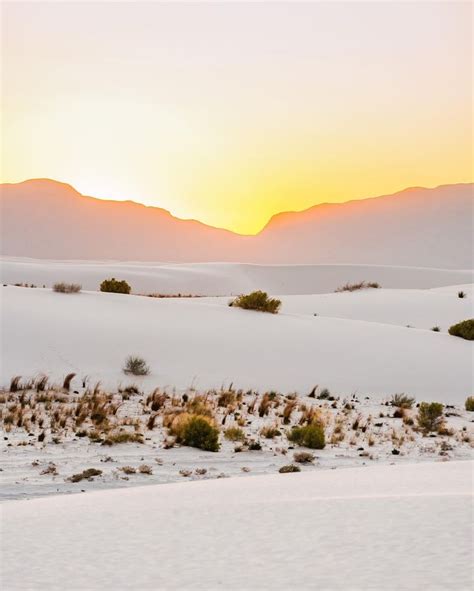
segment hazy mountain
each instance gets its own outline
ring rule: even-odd
[[[243,236],[194,221],[175,218],[168,211],[131,202],[107,201],[83,196],[68,185],[45,179],[38,179],[16,184],[0,185],[1,222],[2,228],[1,251],[2,255],[65,259],[101,259],[186,262],[226,261],[280,263],[357,263],[455,268],[473,268],[473,184],[446,185],[433,189],[413,188],[391,195],[337,204],[321,204],[304,211],[283,213],[274,216],[257,236]]]

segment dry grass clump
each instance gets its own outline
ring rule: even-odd
[[[229,306],[234,307],[238,307],[244,309],[265,312],[274,314],[278,313],[281,305],[281,301],[277,299],[269,297],[267,293],[260,290],[258,290],[246,295],[240,295],[229,303]]]
[[[80,284],[60,282],[53,284],[53,291],[59,293],[78,293],[81,291],[82,287]]]
[[[127,475],[135,474],[136,472],[136,468],[127,465],[127,466],[120,467],[119,470],[123,472]]]
[[[152,469],[149,465],[143,464],[141,465],[140,465],[138,469],[139,473],[147,475],[152,475],[153,473]]]
[[[118,444],[127,443],[138,443],[143,444],[144,442],[142,433],[138,433],[126,431],[121,432],[113,433],[109,433],[102,443],[102,445],[110,446]]]
[[[276,425],[272,425],[274,426],[264,426],[260,431],[260,435],[265,438],[268,439],[272,439],[276,437],[281,435],[281,432]]]
[[[315,457],[314,455],[308,452],[302,451],[303,452],[298,452],[294,453],[293,458],[295,462],[300,463],[311,463],[314,461]]]
[[[382,287],[376,282],[370,282],[362,281],[360,282],[351,284],[347,282],[345,285],[338,287],[335,291],[336,293],[343,292],[351,292],[364,289],[372,288],[376,289]]]
[[[68,478],[67,480],[71,482],[76,483],[86,479],[89,480],[93,480],[93,477],[102,475],[102,471],[98,469],[93,468],[89,468],[80,473],[75,474]]]
[[[301,470],[298,466],[291,464],[290,465],[286,465],[282,466],[279,470],[279,473],[290,473],[301,472]]]
[[[225,430],[224,435],[226,439],[233,442],[240,441],[244,441],[245,439],[245,434],[243,430],[241,428],[237,427],[229,427],[229,428]]]
[[[122,371],[126,374],[131,374],[137,376],[142,376],[149,375],[150,369],[146,362],[143,358],[136,356],[128,356],[126,360]]]
[[[403,393],[398,393],[393,395],[390,401],[390,405],[401,409],[411,409],[415,401],[415,399],[406,395]]]

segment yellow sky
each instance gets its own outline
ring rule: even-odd
[[[21,3],[6,3],[2,9],[2,182],[13,182],[43,176],[70,183],[83,193],[104,198],[131,199],[170,210],[173,214],[246,233],[256,233],[275,212],[307,208],[319,202],[340,201],[392,192],[414,185],[428,186],[472,180],[472,139],[471,7],[470,3],[330,3],[282,4],[48,3]]]

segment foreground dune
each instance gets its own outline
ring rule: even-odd
[[[261,265],[230,263],[197,263],[193,264],[139,263],[103,261],[57,261],[2,257],[0,270],[3,284],[26,283],[49,287],[59,281],[80,283],[85,290],[98,290],[101,280],[112,276],[127,280],[135,293],[186,294],[211,296],[239,294],[260,288],[275,294],[317,294],[331,292],[347,282],[356,282],[364,280],[377,281],[385,288],[432,288],[473,282],[473,271],[409,267],[372,265]]]
[[[103,386],[116,388],[118,384],[136,381],[145,388],[157,386],[215,388],[233,382],[236,387],[307,392],[316,384],[323,385],[340,394],[358,393],[379,396],[405,392],[420,399],[462,403],[472,391],[472,343],[446,334],[390,324],[390,309],[399,315],[404,309],[417,326],[427,329],[427,319],[416,320],[423,307],[423,295],[415,291],[413,307],[406,291],[387,294],[389,305],[384,304],[384,289],[377,293],[382,322],[311,315],[306,301],[295,303],[291,298],[285,299],[283,312],[277,316],[230,308],[225,304],[227,300],[161,299],[90,292],[69,295],[55,293],[50,290],[2,287],[2,332],[3,346],[1,380],[5,386],[13,375],[30,376],[43,372],[54,380],[62,381],[66,373],[75,372],[81,377],[88,376],[89,384],[101,379]],[[443,324],[464,318],[466,304],[456,296],[434,295],[427,291],[424,295],[426,310],[439,310],[439,322]],[[142,355],[151,367],[151,376],[128,379],[121,371],[125,357],[130,354]],[[369,293],[367,305],[359,294],[332,294],[342,311],[345,301],[362,302],[354,308],[355,317],[362,318],[375,307]]]
[[[144,589],[371,589],[416,590],[420,589],[461,591],[470,588],[472,581],[471,553],[472,545],[472,462],[443,463],[373,467],[154,486],[6,503],[2,505],[2,525],[3,583],[5,589],[55,590]]]

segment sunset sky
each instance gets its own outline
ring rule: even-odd
[[[8,2],[2,5],[2,182],[15,182],[39,176],[69,182],[82,193],[105,198],[129,199],[166,208],[178,217],[191,218],[244,233],[256,233],[276,211],[303,209],[320,202],[339,201],[394,192],[412,185],[432,186],[472,180],[472,75],[471,71],[472,5],[468,2],[381,2],[245,3],[44,3]]]

